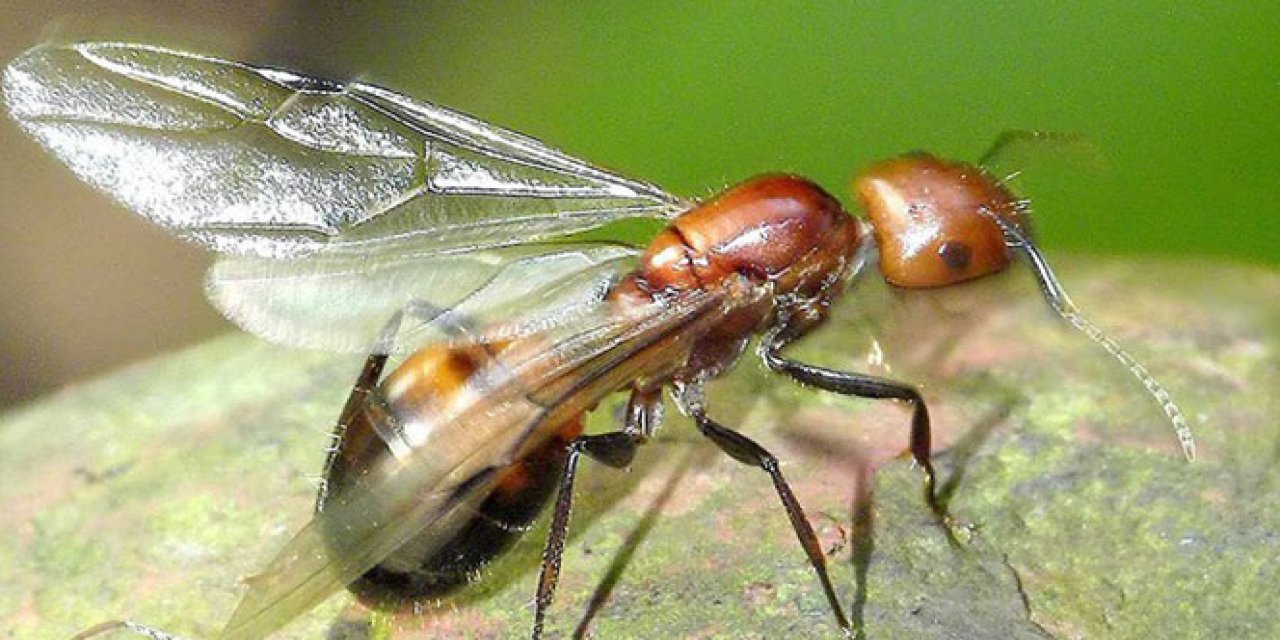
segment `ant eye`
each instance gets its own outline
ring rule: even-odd
[[[967,269],[970,264],[972,252],[968,245],[960,241],[948,241],[943,243],[939,249],[938,254],[947,268],[955,272],[962,273]]]

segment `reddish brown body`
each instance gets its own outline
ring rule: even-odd
[[[786,326],[789,341],[821,322],[853,269],[864,239],[861,225],[832,197],[808,179],[785,175],[765,175],[739,185],[676,218],[646,249],[637,270],[622,279],[609,294],[612,309],[623,316],[695,292],[730,287],[755,290],[756,295],[729,296],[715,322],[686,330],[677,348],[661,343],[644,346],[646,364],[621,383],[632,390],[632,407],[648,413],[664,384],[705,380],[734,365],[750,337],[764,328]],[[994,211],[1020,224],[1018,201],[977,170],[918,154],[879,164],[858,178],[858,195],[875,226],[885,276],[903,286],[940,286],[1003,268],[1009,262],[1000,227],[981,212]],[[567,402],[570,418],[532,426],[514,461],[477,469],[460,487],[496,477],[472,517],[445,541],[427,539],[438,531],[428,531],[402,547],[350,586],[359,596],[408,600],[438,596],[472,580],[480,569],[524,531],[548,501],[565,469],[570,444],[582,434],[582,417],[609,388],[590,396],[569,391],[580,381],[565,379],[546,384],[538,398],[528,397],[530,407]],[[449,446],[453,421],[438,418],[456,413],[455,405],[475,401],[469,381],[517,344],[530,349],[530,338],[459,347],[432,346],[415,353],[346,413],[326,472],[327,488],[318,501],[319,509],[396,455],[388,443],[416,426],[429,432],[410,447]],[[928,465],[928,426],[914,428],[912,450],[927,469],[932,507],[932,469]],[[919,402],[913,391],[900,388],[886,392],[873,385],[867,393]],[[341,545],[341,532],[332,532],[333,543]],[[822,381],[798,370],[791,375]],[[928,420],[920,406],[917,420]]]
[[[721,286],[731,277],[744,276],[751,286],[771,286],[772,294],[757,304],[732,310],[682,354],[684,362],[665,362],[643,373],[649,388],[657,388],[672,378],[713,375],[734,364],[749,337],[779,313],[820,313],[847,275],[861,238],[858,223],[828,194],[811,181],[777,174],[753,179],[680,216],[651,243],[637,271],[620,282],[611,296],[622,314],[627,305],[648,305],[684,291]],[[527,443],[523,455],[500,470],[496,487],[473,517],[451,540],[426,557],[414,556],[412,542],[367,573],[350,588],[359,595],[379,599],[414,599],[443,594],[471,580],[480,568],[508,546],[529,525],[547,501],[564,466],[568,443],[582,432],[581,415],[560,424],[538,429],[539,441]],[[493,343],[462,347],[431,346],[413,354],[372,391],[336,435],[338,445],[330,459],[318,508],[323,509],[330,496],[339,495],[394,455],[382,434],[389,426],[428,422],[434,413],[446,414],[473,374],[499,357],[511,343]]]
[[[705,336],[678,377],[687,378],[718,374],[733,364],[752,335],[778,316],[794,316],[796,325],[819,323],[831,298],[836,295],[849,274],[862,239],[859,225],[834,198],[808,179],[788,175],[764,175],[737,185],[677,218],[651,242],[644,255],[639,269],[617,286],[612,296],[625,304],[628,298],[639,296],[641,303],[695,289],[723,286],[731,276],[744,276],[751,284],[771,287],[769,297],[756,307],[739,309],[728,315],[710,335]]]

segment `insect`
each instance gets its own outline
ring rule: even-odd
[[[224,314],[250,332],[287,345],[367,352],[366,362],[343,408],[314,517],[255,578],[219,638],[262,638],[345,587],[368,599],[436,597],[468,581],[554,501],[537,590],[532,635],[539,637],[559,579],[578,465],[582,457],[622,467],[661,425],[664,389],[702,434],[732,458],[766,472],[842,629],[851,628],[835,595],[816,536],[772,453],[713,417],[702,392],[707,382],[733,367],[755,335],[766,367],[808,386],[839,394],[904,401],[913,407],[908,447],[923,473],[925,502],[944,525],[950,518],[936,496],[928,408],[912,384],[805,364],[782,355],[786,346],[824,323],[831,303],[878,252],[880,270],[892,284],[906,288],[949,286],[1002,270],[1018,255],[1029,261],[1046,298],[1059,315],[1121,361],[1163,407],[1189,459],[1195,455],[1190,428],[1163,387],[1110,338],[1078,313],[1031,239],[1028,204],[977,167],[916,153],[875,165],[858,175],[855,193],[870,222],[855,218],[817,184],[792,175],[760,175],[698,205],[577,160],[528,137],[375,86],[332,81],[139,44],[105,42],[37,47],[10,64],[4,75],[5,100],[18,123],[81,177],[158,225],[221,254],[209,275],[208,297]],[[583,434],[581,416],[617,390],[630,393],[623,425],[613,433]],[[628,218],[654,219],[666,225],[644,249],[612,235],[610,224]],[[404,358],[384,376],[390,358]]]

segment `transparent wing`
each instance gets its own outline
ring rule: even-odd
[[[336,82],[139,44],[102,42],[36,47],[11,63],[4,72],[3,91],[11,114],[21,126],[86,181],[107,192],[143,216],[180,236],[224,253],[282,258],[308,254],[319,249],[367,254],[369,247],[409,238],[440,252],[496,247],[564,235],[627,217],[669,217],[684,208],[679,200],[652,185],[624,178],[570,157],[531,138],[372,85]]]
[[[466,396],[474,400],[453,411],[436,429],[448,429],[452,437],[426,448],[412,449],[394,469],[359,485],[331,503],[294,537],[261,574],[249,581],[249,589],[220,636],[231,639],[263,637],[341,589],[410,540],[432,539],[444,544],[494,486],[496,469],[514,459],[524,447],[538,445],[538,435],[593,407],[603,397],[640,376],[681,361],[697,337],[723,318],[724,311],[737,303],[726,301],[727,293],[696,292],[665,305],[656,305],[624,315],[604,313],[557,329],[553,335],[537,336],[507,347],[469,380]],[[326,542],[323,531],[343,531],[341,550]]]
[[[206,294],[227,317],[250,332],[282,344],[344,352],[367,352],[373,337],[394,312],[407,310],[396,349],[410,350],[427,343],[506,339],[543,331],[583,316],[600,304],[619,276],[634,267],[635,248],[609,244],[529,244],[441,254],[414,241],[384,244],[360,255],[322,251],[288,261],[249,256],[224,256],[210,269]]]

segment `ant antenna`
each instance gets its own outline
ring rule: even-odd
[[[1004,220],[994,212],[984,207],[980,209],[980,213],[998,224],[1005,235],[1007,247],[1018,250],[1030,261],[1041,289],[1047,301],[1057,314],[1119,361],[1145,388],[1161,407],[1173,426],[1185,458],[1190,462],[1196,460],[1195,444],[1188,421],[1165,387],[1156,380],[1147,369],[1123,348],[1107,333],[1083,316],[1062,287],[1043,255],[1030,239],[1014,225]]]

